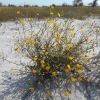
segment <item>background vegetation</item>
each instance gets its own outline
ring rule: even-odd
[[[28,17],[37,18],[45,18],[50,17],[50,8],[48,7],[0,7],[0,21],[15,20],[17,18],[30,18]],[[59,6],[55,7],[55,13],[60,12],[62,12],[62,17],[69,18],[74,18],[72,17],[77,18],[82,18],[84,16],[100,16],[100,7],[94,7],[96,8],[90,7],[66,7]],[[17,11],[20,11],[20,14],[17,14]]]
[[[89,6],[84,5],[83,0],[74,0],[72,5],[66,4],[68,3],[64,3],[60,6],[56,6],[58,5],[53,4],[50,6],[44,6],[40,7],[37,5],[32,6],[27,4],[23,6],[17,6],[13,4],[3,5],[4,4],[0,3],[0,21],[16,20],[18,18],[46,18],[50,17],[50,11],[51,13],[50,8],[51,6],[55,7],[55,10],[53,11],[55,14],[55,16],[53,14],[53,17],[58,17],[57,16],[57,15],[60,11],[61,15],[60,17],[71,18],[79,18],[81,19],[86,16],[100,16],[100,5],[99,7],[97,1],[99,0],[93,0],[93,2],[91,2],[87,5]]]

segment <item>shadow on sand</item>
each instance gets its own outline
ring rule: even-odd
[[[32,98],[34,98],[34,100],[54,100],[56,100],[51,97],[50,97],[47,99],[44,98],[44,96],[47,92],[48,90],[43,88],[43,87],[36,87],[38,88],[33,92],[29,90],[30,86],[30,84],[27,84],[31,79],[32,81],[33,79],[33,84],[35,84],[37,86],[37,84],[35,80],[34,82],[33,78],[34,79],[32,75],[28,75],[23,77],[21,75],[20,78],[17,74],[17,78],[13,78],[16,77],[8,74],[10,73],[6,72],[3,75],[3,81],[1,85],[2,86],[4,87],[3,90],[0,91],[0,100],[33,100]],[[100,96],[100,67],[99,69],[100,65],[100,52],[97,56],[92,58],[91,63],[90,65],[89,63],[90,68],[92,69],[90,73],[88,75],[91,79],[91,81],[87,82],[82,82],[78,85],[80,86],[75,85],[75,89],[79,90],[86,98],[86,100],[99,100]],[[51,87],[51,91],[53,91],[57,89],[59,87],[55,87],[54,85],[50,85],[53,87]],[[66,98],[60,97],[59,100],[68,100],[66,99],[70,100],[70,98]],[[26,89],[26,92],[22,93],[22,89]],[[52,82],[51,84],[53,84]]]

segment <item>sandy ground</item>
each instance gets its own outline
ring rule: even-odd
[[[23,64],[28,63],[28,60],[24,58],[19,54],[14,51],[14,44],[16,39],[18,35],[18,33],[17,35],[18,29],[15,23],[16,22],[2,22],[0,26],[0,100],[21,100],[20,92],[23,87],[24,89],[23,82],[25,80],[26,80],[23,75],[23,79],[20,75],[18,75],[20,68],[23,68],[23,66],[14,64],[15,63],[20,64],[20,62],[25,63]],[[58,99],[56,100],[100,100],[100,86],[99,88],[92,84],[92,86],[82,85],[76,84],[76,86],[77,87],[73,86],[71,95],[68,97],[60,97],[56,92],[54,99],[54,100]],[[73,21],[72,25],[77,26],[76,29],[76,31],[79,27],[84,25],[84,27],[87,31],[88,29],[92,30],[89,26],[90,23],[94,23],[93,24],[94,31],[97,27],[99,29],[98,36],[100,35],[100,19],[87,19],[83,21],[77,20]],[[38,23],[38,25],[37,27],[34,23],[34,31],[37,31],[40,26],[41,26],[43,22],[41,21],[36,23]],[[95,49],[98,55],[100,48],[99,47],[95,48]],[[35,100],[43,100],[39,97],[35,97],[34,96]],[[99,80],[100,78],[100,72],[99,74]],[[31,97],[29,100],[33,100]],[[5,58],[9,61],[4,60]],[[62,20],[63,19],[59,20],[62,21]],[[26,100],[28,100],[27,98]],[[12,62],[14,63],[11,63]],[[19,87],[21,88],[18,88]]]

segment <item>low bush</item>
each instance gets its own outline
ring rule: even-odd
[[[27,74],[31,74],[32,77],[33,75],[33,79],[29,81],[30,85],[30,88],[26,89],[25,93],[28,89],[32,93],[37,90],[41,90],[41,89],[47,92],[48,96],[52,96],[52,91],[57,88],[58,88],[62,91],[64,91],[66,96],[69,96],[71,92],[71,86],[77,82],[89,81],[87,75],[90,70],[88,64],[88,62],[89,64],[91,59],[90,53],[94,55],[95,55],[95,51],[94,53],[93,49],[96,43],[95,42],[95,34],[92,33],[84,30],[84,27],[80,27],[80,30],[75,31],[75,28],[76,30],[77,26],[72,26],[71,23],[72,23],[74,19],[69,20],[65,20],[51,19],[45,20],[41,25],[41,29],[39,26],[36,33],[35,31],[34,33],[34,28],[33,23],[37,24],[33,21],[35,20],[31,18],[29,19],[20,19],[18,23],[16,24],[20,23],[23,29],[23,33],[21,35],[20,33],[20,38],[18,38],[18,42],[17,46],[15,50],[19,52],[20,51],[26,57],[30,59],[30,63],[26,66],[25,65],[26,70],[25,70]],[[25,32],[27,24],[30,28],[28,32]],[[60,15],[62,14],[58,13],[58,17],[62,16]],[[52,11],[51,13],[51,17],[53,15]],[[88,26],[91,27],[92,27],[92,25]],[[94,34],[94,39],[93,37]]]

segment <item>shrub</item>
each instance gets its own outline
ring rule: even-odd
[[[38,89],[38,87],[42,88],[44,91],[48,91],[50,97],[53,90],[53,89],[58,88],[62,89],[65,91],[65,95],[68,96],[71,91],[71,86],[77,82],[85,81],[88,79],[87,75],[89,70],[88,65],[88,64],[90,61],[90,59],[89,52],[93,52],[93,54],[94,54],[93,50],[95,42],[94,41],[94,37],[92,40],[91,36],[94,34],[90,33],[86,33],[83,28],[82,26],[80,29],[75,32],[75,30],[76,26],[71,26],[71,24],[73,21],[74,19],[71,20],[69,24],[69,20],[64,20],[64,22],[61,21],[56,19],[49,19],[43,22],[42,27],[38,29],[38,32],[34,32],[31,30],[34,30],[32,24],[33,24],[33,20],[32,18],[28,19],[29,20],[20,19],[19,23],[20,22],[23,28],[23,36],[18,39],[19,43],[16,49],[17,52],[20,48],[20,51],[26,56],[24,57],[28,57],[31,61],[25,68],[27,68],[26,72],[30,74],[33,76],[33,80],[30,80],[31,86],[28,90],[33,92]],[[26,26],[27,24],[31,26],[30,30],[30,34],[27,34],[27,32],[25,32]],[[58,13],[58,18],[60,15],[60,13]],[[34,82],[35,80],[35,84]]]

